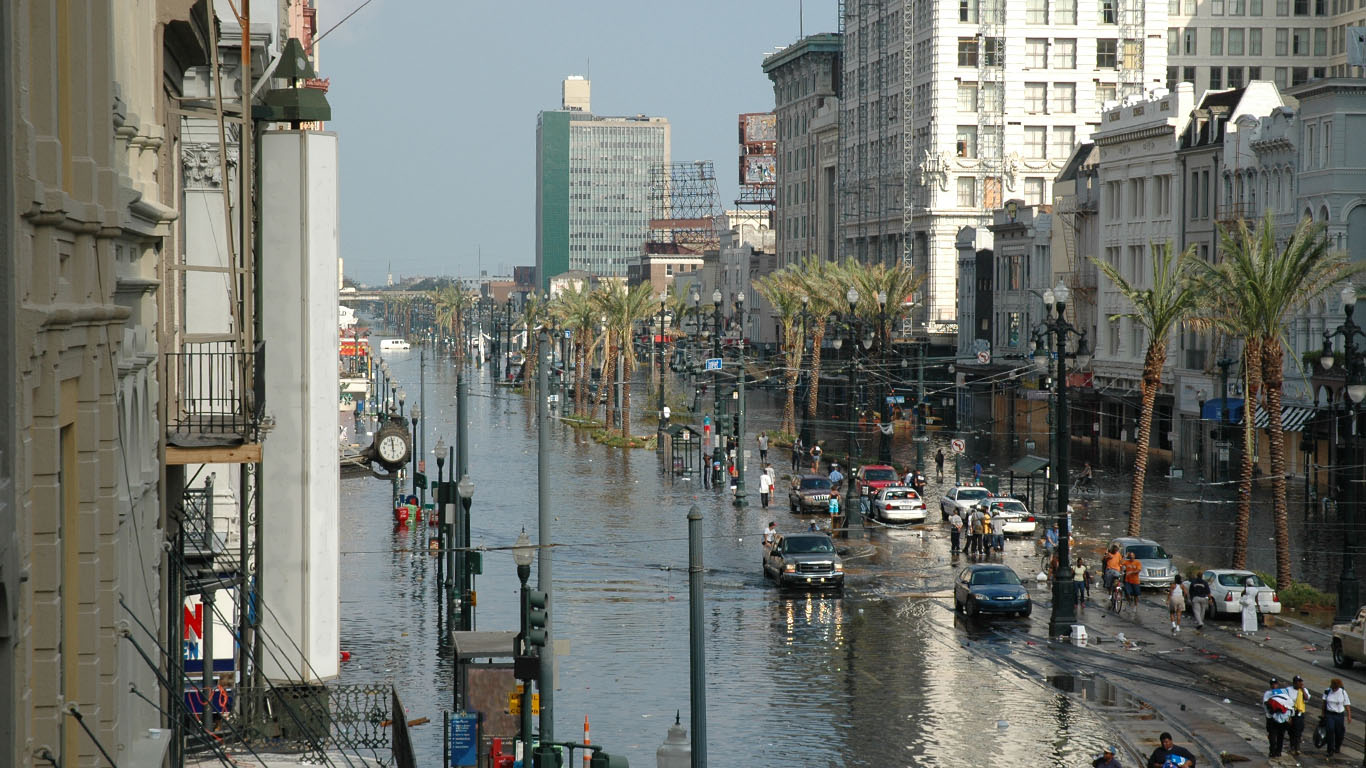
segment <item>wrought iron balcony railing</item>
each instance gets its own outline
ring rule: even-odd
[[[168,443],[181,446],[209,446],[257,442],[264,403],[264,343],[258,343],[254,351],[242,351],[239,345],[231,341],[186,343],[181,351],[167,354],[168,391],[167,427]]]

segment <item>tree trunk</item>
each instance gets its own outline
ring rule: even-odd
[[[812,334],[813,344],[813,349],[811,358],[807,410],[807,417],[815,420],[817,409],[820,371],[822,352],[822,345],[826,330],[826,324],[823,319],[815,321]]]
[[[781,430],[786,433],[795,434],[797,430],[795,423],[795,409],[796,389],[800,372],[801,360],[804,349],[804,338],[794,344],[792,340],[795,329],[795,322],[790,321],[784,324],[783,330],[786,366],[785,377],[786,395]]]
[[[599,384],[599,399],[604,407],[603,424],[605,429],[611,430],[614,423],[612,411],[612,402],[610,397],[614,388],[613,381],[615,373],[617,349],[610,335],[605,344],[605,354]]]
[[[1288,587],[1292,579],[1288,528],[1286,490],[1286,465],[1284,453],[1284,436],[1281,407],[1283,380],[1283,348],[1278,338],[1266,342],[1262,356],[1262,366],[1270,428],[1269,433],[1270,467],[1272,484],[1273,520],[1275,543],[1277,588],[1283,590]]]
[[[580,417],[584,416],[585,382],[584,370],[585,366],[585,348],[581,341],[576,340],[574,344],[575,354],[575,415]]]
[[[622,375],[622,385],[620,394],[622,400],[620,426],[621,435],[625,438],[629,438],[630,411],[631,405],[631,377],[634,367],[634,354],[623,354]]]
[[[1255,402],[1260,389],[1261,371],[1261,352],[1260,339],[1250,338],[1244,341],[1245,388],[1243,417],[1244,425],[1244,443],[1240,465],[1235,524],[1235,538],[1231,568],[1246,569],[1247,544],[1249,532],[1255,448],[1255,433],[1252,426],[1255,413]]]
[[[1154,340],[1149,346],[1146,353],[1141,386],[1142,405],[1139,420],[1127,535],[1134,538],[1140,535],[1142,520],[1144,487],[1148,462],[1152,426],[1156,396],[1160,388],[1166,353],[1166,340]]]

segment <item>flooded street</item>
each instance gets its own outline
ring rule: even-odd
[[[1093,706],[1064,695],[1049,681],[1076,671],[1055,668],[1043,637],[1048,607],[1036,605],[1034,618],[975,622],[953,615],[949,545],[935,513],[940,486],[930,477],[931,524],[922,530],[873,529],[867,539],[848,542],[845,596],[781,595],[760,575],[761,531],[773,519],[783,531],[803,530],[806,521],[779,504],[762,511],[752,482],[751,507],[735,510],[727,498],[660,473],[653,451],[608,449],[558,423],[551,428],[555,550],[552,618],[555,637],[569,648],[559,659],[555,706],[557,740],[580,740],[585,716],[591,720],[592,742],[649,767],[677,711],[688,725],[688,608],[686,510],[695,503],[704,514],[709,754],[719,764],[740,756],[753,765],[862,766],[1085,765],[1111,737]],[[365,476],[342,479],[342,649],[351,653],[340,683],[392,680],[413,717],[433,718],[413,731],[420,760],[434,766],[441,755],[440,711],[451,708],[452,661],[439,644],[436,563],[424,550],[427,528],[395,529],[388,505],[390,483]],[[475,546],[509,546],[523,527],[536,537],[536,429],[522,394],[493,386],[485,369],[470,375],[470,473],[476,485],[471,513]],[[516,629],[518,621],[517,579],[510,552],[487,552],[477,582],[476,629]],[[454,371],[428,360],[424,425],[428,446],[455,437]],[[1083,533],[1099,537],[1122,528],[1117,491],[1077,509]],[[418,351],[387,356],[412,405],[418,399]],[[1199,517],[1178,523],[1154,513],[1153,532],[1186,548]],[[1004,560],[1025,577],[1038,569],[1032,542],[1011,540]],[[776,449],[771,457],[783,469],[788,454]]]

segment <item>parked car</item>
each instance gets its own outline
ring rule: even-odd
[[[893,467],[886,465],[868,465],[859,468],[853,480],[854,484],[853,488],[856,496],[866,493],[871,496],[883,488],[900,484],[900,479]]]
[[[1252,579],[1254,586],[1258,587],[1257,602],[1258,612],[1262,614],[1281,614],[1281,606],[1276,592],[1268,587],[1255,573],[1245,570],[1223,569],[1214,569],[1203,572],[1202,577],[1210,589],[1210,603],[1207,615],[1212,618],[1222,615],[1232,615],[1240,613],[1242,609],[1241,598],[1248,579]]]
[[[993,521],[993,528],[999,524],[1003,533],[1007,535],[1031,535],[1036,532],[1038,524],[1034,515],[1030,513],[1026,505],[1021,501],[1012,497],[1000,497],[992,496],[978,503],[977,507],[984,507],[989,510]]]
[[[1170,556],[1160,544],[1150,539],[1127,537],[1122,537],[1111,540],[1110,545],[1119,547],[1121,556],[1126,556],[1130,551],[1141,562],[1140,587],[1165,587],[1170,585],[1176,572]]]
[[[874,517],[885,522],[925,522],[927,515],[927,508],[925,502],[915,490],[909,487],[893,485],[882,488],[873,497],[871,506]]]
[[[832,488],[829,478],[823,475],[805,474],[792,477],[789,492],[789,506],[791,511],[797,513],[820,512],[828,512]]]
[[[984,487],[976,485],[962,485],[951,488],[940,498],[941,519],[946,520],[955,509],[965,518],[971,512],[974,505],[990,496],[990,492]]]
[[[1029,616],[1032,609],[1032,601],[1026,589],[1015,572],[1010,567],[1000,564],[973,564],[961,570],[955,580],[954,597],[956,611],[972,616],[986,613],[1013,614],[1020,616]]]
[[[1332,628],[1332,655],[1334,665],[1340,668],[1350,668],[1356,662],[1366,663],[1366,608],[1360,608],[1355,617],[1349,624],[1335,624]]]
[[[766,548],[763,558],[764,576],[772,578],[779,587],[804,587],[842,589],[844,580],[843,563],[829,535],[817,532],[778,535],[773,546]]]

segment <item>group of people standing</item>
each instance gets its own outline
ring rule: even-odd
[[[1296,674],[1288,687],[1273,677],[1262,699],[1270,758],[1280,757],[1287,745],[1291,755],[1300,755],[1305,723],[1305,715],[1312,697],[1300,676]],[[1345,738],[1346,726],[1351,723],[1351,702],[1340,678],[1333,678],[1322,696],[1320,721],[1316,729],[1326,751],[1326,757],[1331,758],[1340,752]]]
[[[961,551],[970,556],[986,556],[993,552],[1003,552],[1005,539],[1002,521],[993,518],[987,506],[976,506],[965,520],[956,508],[949,516],[951,547],[951,554],[958,554],[960,550],[960,542],[965,540]]]

